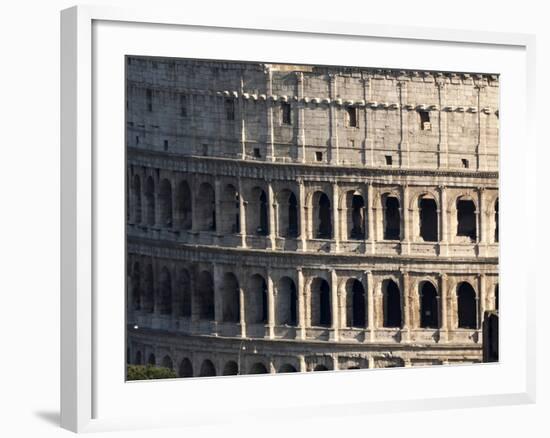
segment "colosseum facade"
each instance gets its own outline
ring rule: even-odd
[[[126,148],[127,153],[127,361],[133,364],[149,363],[173,368],[181,377],[408,366],[482,362],[482,315],[498,308],[498,75],[326,66],[308,66],[127,56]]]

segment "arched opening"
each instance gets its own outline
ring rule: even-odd
[[[297,295],[294,281],[288,277],[284,277],[280,279],[277,295],[277,325],[286,325],[295,326],[297,322]]]
[[[135,224],[140,224],[142,220],[142,215],[141,192],[141,181],[139,175],[134,175],[132,185],[132,194],[133,208],[134,206],[133,213],[133,219]]]
[[[252,207],[253,209],[251,218],[252,222],[255,226],[255,234],[265,236],[269,234],[268,213],[268,207],[267,196],[264,190],[257,187],[253,190],[253,203]]]
[[[298,237],[298,209],[296,196],[292,192],[289,197],[288,206],[288,222],[287,237]]]
[[[399,199],[394,196],[386,196],[384,202],[384,240],[399,240],[400,236],[401,220]]]
[[[495,225],[494,241],[497,243],[499,242],[499,200],[497,199],[495,203],[494,219]]]
[[[232,184],[227,184],[222,192],[221,207],[222,217],[218,220],[221,234],[234,234],[240,232],[239,205],[239,194],[236,188]]]
[[[259,363],[256,363],[251,366],[249,374],[267,374],[268,372],[267,368],[263,364],[258,362]]]
[[[148,361],[148,365],[152,366],[156,366],[156,358],[154,354],[152,352],[149,356]]]
[[[216,376],[216,370],[214,364],[209,360],[207,359],[202,362],[199,376],[201,377]]]
[[[226,273],[223,278],[223,301],[222,299],[223,310],[222,315],[223,321],[228,322],[236,323],[240,322],[240,290],[238,281],[236,277],[233,273]]]
[[[361,240],[365,238],[365,205],[363,197],[361,195],[350,193],[351,197],[350,207],[348,213],[349,231],[348,235],[349,239],[356,240]]]
[[[136,353],[135,358],[134,364],[139,365],[143,365],[143,360],[141,351],[138,350]]]
[[[171,228],[173,224],[172,194],[172,187],[171,182],[167,179],[163,179],[160,184],[159,202],[160,214],[160,225],[163,227]]]
[[[212,275],[207,271],[202,271],[198,278],[197,285],[197,292],[196,297],[198,301],[199,305],[199,318],[205,320],[214,320],[214,291]]]
[[[284,364],[279,368],[278,373],[292,373],[297,372],[297,370],[293,365],[289,364]]]
[[[278,213],[279,235],[282,237],[288,237],[293,238],[298,236],[298,206],[296,197],[292,191],[285,189],[278,196]]]
[[[173,369],[173,362],[170,356],[167,355],[163,357],[162,363],[162,367],[170,369]]]
[[[182,268],[179,273],[179,277],[178,290],[180,299],[178,304],[179,310],[179,316],[186,317],[191,317],[191,286],[190,275],[187,269]]]
[[[160,297],[158,309],[160,314],[168,315],[172,313],[172,289],[171,276],[169,270],[164,266],[161,271],[160,278]]]
[[[318,277],[311,282],[312,316],[312,324],[315,326],[319,326],[330,327],[332,320],[331,304],[330,287],[327,281]]]
[[[317,364],[313,370],[314,371],[329,371],[328,367],[324,366],[326,365],[319,364],[318,365]]]
[[[438,240],[438,224],[437,205],[434,199],[426,198],[421,198],[419,201],[420,229],[420,235],[424,241],[434,242]]]
[[[191,362],[188,358],[184,358],[181,362],[180,364],[179,371],[179,377],[187,378],[188,377],[193,377],[193,367]]]
[[[265,280],[260,274],[255,274],[250,279],[249,283],[247,312],[245,312],[248,318],[248,322],[254,324],[263,324],[267,323],[268,316],[267,305],[267,285]]]
[[[361,282],[356,279],[349,279],[346,285],[346,311],[347,327],[364,328],[366,324],[366,308],[365,291]]]
[[[133,266],[131,284],[132,282],[132,289],[133,309],[137,311],[141,310],[141,270],[139,262],[135,262]]]
[[[237,375],[239,374],[238,364],[234,361],[228,361],[225,365],[223,370],[223,374],[224,376]]]
[[[152,313],[154,309],[154,286],[153,269],[151,264],[147,264],[145,269],[144,290],[143,310],[148,313]]]
[[[468,282],[463,282],[458,285],[457,291],[458,319],[458,328],[477,329],[477,313],[476,294],[472,286]]]
[[[476,213],[475,215],[476,208],[474,203],[472,200],[462,199],[458,199],[456,204],[457,212],[457,236],[461,236],[468,237],[473,241],[475,241],[477,236],[476,223]]]
[[[200,231],[212,231],[216,230],[215,203],[215,193],[213,187],[208,183],[202,183],[199,188],[196,205],[198,226],[197,229]]]
[[[383,294],[384,316],[384,327],[393,328],[400,328],[402,325],[402,318],[401,301],[400,290],[398,286],[392,279],[388,280],[385,280],[383,284]]]
[[[316,192],[313,197],[313,222],[315,233],[314,237],[321,239],[331,239],[332,237],[331,203],[327,195],[322,192]]]
[[[436,289],[432,283],[427,280],[420,285],[420,324],[422,328],[439,328],[439,324],[438,297]]]
[[[191,191],[189,186],[186,181],[181,181],[178,186],[176,196],[176,201],[178,221],[179,227],[184,230],[191,229],[192,225],[192,204]]]
[[[149,176],[146,181],[145,191],[146,213],[146,225],[155,225],[155,186],[153,178]]]

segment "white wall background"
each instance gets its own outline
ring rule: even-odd
[[[4,3],[0,16],[0,148],[1,152],[0,181],[0,274],[0,435],[10,437],[35,437],[67,436],[71,433],[58,429],[59,379],[59,18],[59,10],[74,5],[70,0],[28,1]],[[389,2],[357,0],[337,2],[279,0],[267,2],[241,0],[200,2],[119,0],[94,3],[190,8],[207,13],[215,8],[229,14],[269,14],[337,20],[454,28],[537,33],[537,121],[542,127],[547,124],[549,92],[546,77],[550,71],[550,32],[544,2],[526,0],[508,5],[501,1],[462,0],[458,2],[394,0]],[[226,436],[308,436],[313,432],[318,436],[379,436],[383,434],[410,437],[436,435],[448,437],[525,436],[538,430],[540,436],[549,429],[545,421],[550,408],[550,386],[545,367],[549,360],[545,308],[549,303],[546,283],[538,282],[538,401],[536,405],[402,414],[390,414],[286,423],[266,429],[260,424],[243,424],[234,429],[228,429]],[[171,430],[111,433],[112,437],[139,436],[214,436],[212,430],[206,427],[202,430],[182,431]],[[547,191],[541,182],[541,203],[538,207],[539,230],[548,232]],[[547,169],[542,155],[532,159],[541,180]],[[541,249],[538,265],[541,281],[547,259]],[[540,249],[548,245],[548,235],[540,235]],[[549,147],[539,134],[539,148]]]

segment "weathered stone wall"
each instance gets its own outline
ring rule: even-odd
[[[181,153],[258,159],[270,161],[317,162],[336,164],[409,168],[470,168],[484,170],[498,170],[498,76],[494,75],[348,69],[333,67],[307,67],[293,66],[294,71],[277,65],[140,59],[131,57],[128,66],[128,100],[133,104],[128,109],[129,145],[150,149],[175,151]],[[283,121],[283,106],[289,104],[290,117],[288,122]],[[349,110],[355,113],[355,122],[350,126]],[[229,121],[227,112],[230,105],[233,116]],[[146,72],[154,76],[154,80],[147,80]]]
[[[153,353],[155,364],[171,363],[184,376],[217,373],[282,372],[308,370],[420,365],[481,361],[482,312],[498,308],[498,77],[493,75],[397,71],[335,67],[299,66],[129,57],[127,66],[128,230],[128,283],[129,361],[145,363]]]

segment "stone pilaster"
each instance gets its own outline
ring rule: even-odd
[[[297,106],[298,133],[297,140],[297,161],[302,163],[306,162],[306,150],[305,117],[305,110],[304,105],[301,101],[304,96],[304,87],[303,72],[296,72],[297,90],[297,97],[300,102]]]
[[[267,302],[268,308],[268,335],[271,340],[275,337],[274,331],[275,323],[275,294],[272,277],[271,270],[269,267],[267,270],[267,284],[268,304]]]
[[[450,212],[448,208],[447,201],[447,194],[445,186],[439,185],[439,205],[440,235],[440,255],[447,255],[448,251],[449,233],[448,229],[449,227],[449,220]]]
[[[410,164],[408,133],[407,113],[404,111],[404,107],[407,101],[407,83],[400,80],[397,84],[399,98],[400,132],[400,142],[399,146],[400,156],[400,167],[404,168],[408,168]]]
[[[246,103],[242,97],[238,99],[238,105],[240,121],[240,133],[241,151],[241,155],[242,159],[246,159],[246,119],[245,115]],[[244,89],[244,80],[241,75],[240,84],[240,96],[242,96]]]
[[[403,236],[402,247],[402,253],[409,254],[410,252],[411,229],[412,213],[410,209],[409,194],[409,187],[406,183],[402,188],[402,203],[401,207],[402,215],[403,231],[402,238]]]
[[[298,248],[302,251],[307,251],[307,228],[306,224],[307,218],[307,210],[304,181],[301,179],[298,180],[299,192],[299,201],[298,212],[299,228],[299,244]]]
[[[365,103],[364,118],[364,126],[363,126],[365,138],[363,145],[362,164],[366,165],[370,163],[372,166],[373,158],[371,155],[372,151],[372,142],[369,131],[370,127],[370,123],[368,113],[369,90],[370,86],[369,78],[364,76],[366,73],[362,72],[363,95],[363,99]]]
[[[299,267],[297,270],[297,283],[298,313],[298,331],[297,335],[298,339],[303,340],[305,339],[306,315],[305,302],[304,279],[302,268]]]
[[[481,330],[485,311],[486,307],[486,276],[483,274],[479,274],[477,278],[478,286],[478,292],[476,296],[477,302],[478,308],[477,306],[478,312],[478,330]]]
[[[372,342],[375,340],[375,332],[376,328],[375,313],[374,287],[372,272],[369,271],[365,273],[366,278],[367,304],[367,322],[368,340]]]
[[[238,182],[239,204],[239,226],[240,230],[239,232],[241,240],[241,248],[247,248],[246,237],[246,226],[247,228],[246,220],[245,201],[244,201],[242,180],[239,177]]]
[[[372,183],[367,184],[367,217],[368,225],[367,240],[369,245],[371,249],[371,253],[374,254],[376,251],[376,232],[375,228],[376,220],[376,214],[374,204],[374,191]]]
[[[441,274],[439,279],[440,287],[439,286],[440,292],[438,296],[440,307],[440,337],[439,342],[446,342],[448,339],[448,281],[447,274]]]
[[[267,201],[268,207],[269,234],[269,246],[272,250],[276,249],[276,233],[275,235],[276,227],[276,203],[274,197],[274,193],[271,181],[268,181],[268,197]]]
[[[410,321],[411,317],[410,312],[410,277],[408,272],[403,271],[401,277],[401,285],[402,307],[403,317],[402,336],[402,340],[406,342],[410,337],[410,328],[411,326]]]
[[[305,357],[304,355],[300,355],[298,356],[299,366],[299,372],[305,372],[307,371]]]
[[[478,187],[478,200],[477,217],[479,220],[478,236],[478,240],[480,247],[480,254],[485,256],[487,253],[487,246],[489,242],[488,236],[489,230],[489,223],[487,213],[488,213],[488,209],[486,205],[486,197],[487,193],[484,187]]]
[[[330,151],[329,162],[332,164],[337,164],[339,161],[339,147],[337,122],[338,114],[338,109],[334,102],[337,97],[337,76],[333,74],[329,74],[329,90],[330,98],[333,103],[329,105],[330,131]]]
[[[375,360],[373,356],[369,356],[368,359],[368,367],[369,369],[373,369],[376,368]]]
[[[449,167],[448,158],[447,129],[447,113],[444,109],[446,98],[446,93],[445,78],[443,77],[439,77],[436,82],[438,93],[439,106],[438,111],[438,168],[445,168]]]
[[[480,246],[482,242],[482,237],[484,240],[484,234],[482,230],[482,207],[483,209],[482,202],[482,193],[484,189],[482,187],[478,187],[477,192],[477,207],[475,211],[476,233],[476,243],[478,247],[478,252]]]
[[[331,309],[332,322],[331,327],[331,341],[338,341],[339,337],[339,329],[338,306],[338,280],[336,270],[332,269],[330,271]]]
[[[246,317],[245,313],[246,309],[245,304],[245,295],[244,288],[242,285],[243,281],[239,281],[239,316],[240,332],[240,336],[245,339],[246,335]]]
[[[333,232],[334,248],[335,252],[339,252],[340,240],[339,211],[338,206],[339,195],[339,191],[337,183],[333,181],[332,186],[332,210],[333,216],[332,220],[333,224]]]
[[[268,161],[275,161],[274,140],[274,104],[268,99],[265,104],[267,109],[266,113],[267,117],[266,121],[267,127],[267,157],[266,157]],[[270,96],[273,94],[273,88],[272,71],[268,66],[265,71],[266,75],[267,85],[267,95]]]

